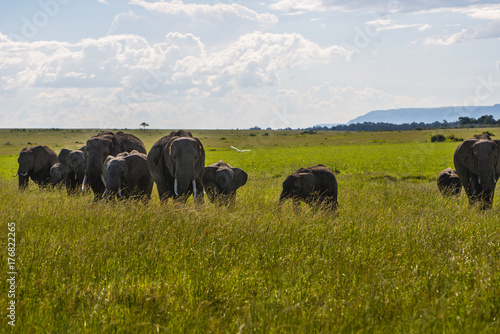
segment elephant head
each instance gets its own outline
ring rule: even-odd
[[[70,172],[74,173],[74,178],[79,181],[80,184],[83,180],[85,174],[86,164],[86,160],[85,153],[81,150],[72,150],[67,157],[67,164],[70,171]]]
[[[221,204],[230,204],[234,199],[238,188],[246,184],[248,176],[246,172],[239,168],[235,168],[220,160],[219,162],[203,168],[202,179],[204,188],[211,202],[213,202],[217,199],[221,201]]]
[[[455,196],[460,195],[462,185],[458,176],[457,172],[453,169],[448,167],[439,173],[437,180],[438,189],[439,189],[443,196]]]
[[[281,205],[285,200],[290,199],[294,200],[294,203],[297,204],[298,199],[305,199],[309,197],[312,192],[313,192],[318,181],[316,176],[312,174],[312,173],[305,169],[299,169],[298,171],[291,174],[286,178],[282,185],[283,187],[279,200]]]
[[[86,144],[86,160],[87,160],[85,172],[85,181],[89,183],[95,193],[104,193],[105,186],[101,179],[101,174],[103,173],[102,166],[106,158],[110,155],[115,156],[119,153],[115,147],[117,143],[112,136],[104,136],[102,137],[97,137],[89,139]]]
[[[187,194],[189,189],[193,192],[193,196],[196,197],[201,189],[197,189],[196,180],[200,178],[201,173],[204,166],[204,155],[202,155],[198,141],[193,138],[181,137],[172,141],[165,149],[169,151],[164,153],[165,164],[170,174],[174,179],[174,194],[177,196],[183,196]]]
[[[146,155],[133,150],[130,154],[126,153],[120,153],[115,157],[109,156],[106,160],[104,170],[103,180],[106,186],[106,193],[107,198],[116,196],[119,198],[125,197],[150,198],[151,191],[153,186],[153,181],[148,169],[146,159]]]
[[[455,168],[462,184],[469,198],[471,204],[478,202],[481,203],[482,208],[487,208],[492,206],[494,194],[494,191],[498,177],[500,173],[500,165],[499,161],[500,155],[499,141],[495,140],[481,139],[469,139],[459,144],[455,152],[454,157]]]
[[[19,176],[19,188],[23,189],[27,187],[30,178],[41,186],[47,185],[50,181],[50,169],[54,164],[59,162],[57,156],[53,150],[45,146],[34,146],[27,148],[23,148],[20,153],[18,159],[19,166],[17,176]]]
[[[18,172],[15,176],[19,176],[19,187],[24,188],[28,185],[29,179],[29,175],[30,171],[35,171],[35,166],[36,156],[35,152],[27,148],[23,148],[19,155],[18,160],[19,167],[18,168]]]
[[[60,163],[56,163],[51,167],[50,172],[50,181],[52,186],[54,187],[60,184],[64,181],[65,181],[66,175],[64,167]]]
[[[110,132],[102,132],[88,140],[85,147],[86,161],[85,176],[82,188],[84,188],[86,183],[89,183],[97,199],[101,197],[105,190],[105,186],[102,181],[101,176],[103,173],[102,167],[105,160],[109,155],[115,156],[122,152],[128,152],[135,150],[145,154],[146,152],[144,145],[140,139],[132,135],[121,132],[114,133]]]
[[[203,201],[203,187],[201,177],[202,170],[205,163],[205,154],[203,146],[200,141],[196,138],[188,131],[178,130],[180,131],[173,131],[168,135],[161,138],[153,145],[147,157],[147,163],[152,176],[157,186],[160,199],[165,200],[169,198],[179,198],[185,200],[192,193],[198,203]]]
[[[279,207],[286,199],[292,199],[295,208],[298,208],[299,201],[304,201],[312,206],[323,205],[331,210],[335,210],[338,204],[337,200],[338,190],[338,186],[335,175],[330,169],[323,165],[317,165],[306,168],[302,168],[290,174],[283,182],[283,188],[279,200]]]
[[[122,197],[122,185],[127,176],[128,172],[128,167],[125,161],[124,157],[118,157],[108,156],[104,164],[103,171],[103,176],[102,180],[106,188],[105,195],[111,197],[118,196],[118,198]]]

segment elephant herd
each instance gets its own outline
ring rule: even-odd
[[[161,200],[173,199],[184,202],[192,195],[196,204],[203,202],[205,192],[211,202],[228,205],[234,203],[237,189],[246,184],[248,177],[247,173],[239,168],[235,168],[222,161],[205,166],[205,153],[202,143],[188,131],[178,130],[160,138],[153,146],[148,154],[142,141],[133,135],[120,132],[101,132],[87,140],[86,145],[77,150],[62,149],[59,155],[46,146],[35,146],[21,149],[18,160],[19,189],[27,188],[29,178],[41,186],[54,185],[64,183],[69,194],[84,190],[86,186],[90,186],[96,200],[104,198],[136,198],[149,199],[155,182]],[[476,204],[485,209],[492,206],[496,182],[500,173],[500,140],[492,140],[487,134],[460,142],[454,153],[455,170],[448,168],[442,171],[437,178],[437,185],[442,194],[446,196],[458,195],[463,187],[472,205]],[[282,185],[283,189],[279,198],[279,206],[287,199],[292,199],[295,208],[302,201],[312,205],[319,203],[335,210],[337,206],[338,186],[334,173],[322,164],[306,168],[301,168],[287,176]]]
[[[460,194],[462,187],[465,191],[471,205],[479,205],[483,210],[491,207],[493,203],[495,186],[500,172],[500,140],[493,140],[487,135],[482,134],[461,142],[455,150],[454,157],[455,170],[448,168],[442,171],[438,176],[437,181],[438,187],[444,196],[451,196]]]
[[[222,161],[205,166],[205,153],[202,143],[187,130],[174,131],[158,140],[147,154],[143,141],[133,135],[120,132],[101,132],[87,140],[86,145],[77,150],[62,149],[59,155],[46,146],[33,146],[22,150],[19,155],[18,162],[19,189],[25,189],[30,178],[41,187],[51,185],[64,184],[69,195],[89,187],[93,190],[95,200],[118,198],[150,199],[154,182],[156,185],[160,199],[165,201],[170,198],[183,202],[192,195],[196,203],[203,203],[205,192],[210,201],[219,204],[230,205],[234,203],[237,189],[246,184],[249,175],[241,169],[233,167]],[[296,207],[300,200],[310,204],[322,202],[334,209],[337,204],[337,182],[334,173],[322,164],[308,168],[302,168],[288,176],[283,183],[283,190],[280,196],[280,204],[290,198]]]

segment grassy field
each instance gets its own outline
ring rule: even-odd
[[[250,181],[238,191],[236,207],[195,206],[190,199],[186,205],[159,203],[156,192],[148,205],[134,202],[94,203],[90,193],[69,197],[60,189],[39,190],[32,182],[27,192],[18,192],[16,178],[18,152],[26,145],[46,144],[58,152],[62,147],[79,148],[96,130],[0,130],[0,204],[2,277],[7,275],[7,226],[14,221],[16,230],[16,330],[20,333],[73,333],[128,332],[133,333],[192,332],[267,333],[396,332],[497,333],[500,325],[500,203],[496,199],[492,210],[483,211],[469,206],[464,193],[457,199],[441,198],[434,179],[442,169],[452,166],[456,142],[430,143],[430,136],[438,133],[468,138],[486,129],[417,131],[303,134],[299,131],[192,131],[205,145],[207,165],[221,160],[247,171]],[[303,203],[300,212],[292,212],[290,202],[280,210],[276,208],[282,181],[291,171],[319,163],[325,164],[336,172],[339,185],[339,208],[336,214],[312,210]],[[8,282],[3,278],[0,283],[0,332],[7,332]],[[162,136],[170,132],[164,130],[130,131],[142,139],[148,149]],[[252,151],[239,154],[231,146]]]

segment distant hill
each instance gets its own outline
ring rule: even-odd
[[[484,115],[491,115],[496,119],[500,119],[500,104],[496,104],[492,106],[451,107],[427,108],[407,108],[384,110],[377,110],[369,112],[350,121],[346,124],[352,124],[368,122],[378,123],[380,122],[397,124],[412,123],[414,122],[419,123],[421,122],[426,123],[441,122],[445,120],[448,122],[455,122],[461,117],[465,117],[478,118]]]

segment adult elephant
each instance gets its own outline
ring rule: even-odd
[[[101,132],[88,140],[85,147],[86,158],[87,164],[86,162],[85,176],[83,182],[82,189],[85,188],[86,183],[89,183],[94,193],[96,199],[100,199],[104,193],[105,189],[105,186],[101,178],[103,164],[108,155],[115,156],[123,152],[130,152],[134,150],[146,154],[146,150],[142,141],[134,135],[124,133],[120,131],[115,133],[111,132]]]
[[[459,144],[454,153],[454,162],[456,171],[464,189],[469,199],[469,204],[479,204],[481,208],[485,209],[491,207],[493,202],[495,186],[500,172],[500,165],[499,161],[500,155],[500,141],[484,138],[480,139],[468,139]]]
[[[86,161],[85,151],[85,146],[77,150],[74,150],[63,148],[60,152],[58,156],[60,162],[65,172],[65,182],[68,194],[76,193],[83,183],[85,175]]]
[[[150,199],[153,186],[153,181],[147,165],[147,155],[134,150],[130,154],[126,152],[118,154],[116,157],[110,156],[106,159],[103,168],[103,180],[106,187],[105,196],[111,198],[117,197],[119,198]]]
[[[301,200],[312,206],[323,205],[330,209],[335,210],[337,206],[338,186],[336,178],[333,172],[324,165],[319,164],[314,166],[306,168],[301,168],[289,175],[282,184],[283,188],[279,200],[280,206],[286,199],[292,199],[294,205],[297,209]]]
[[[180,199],[184,201],[192,194],[197,202],[203,202],[203,189],[201,177],[202,170],[205,164],[205,154],[203,146],[199,139],[192,136],[191,132],[182,130],[177,131],[173,131],[168,135],[163,137],[156,142],[151,149],[147,157],[148,166],[152,176],[157,186],[160,199],[165,201],[169,198]]]
[[[203,185],[208,197],[211,202],[228,205],[234,203],[236,195],[236,190],[247,183],[248,176],[246,172],[239,168],[235,168],[222,161],[217,162],[203,168],[202,177]]]
[[[27,189],[29,182],[29,178],[41,187],[46,186],[50,183],[50,170],[53,165],[59,162],[57,154],[53,150],[46,146],[42,146],[32,146],[28,148],[26,147],[21,150],[18,159],[19,166],[17,176],[19,176],[19,189]]]

